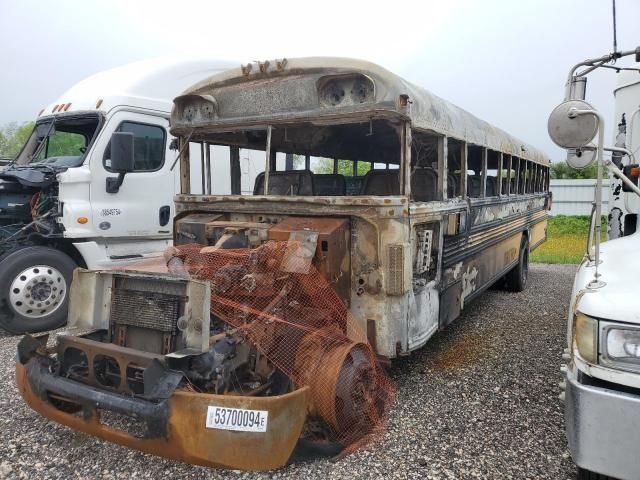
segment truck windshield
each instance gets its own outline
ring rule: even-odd
[[[44,119],[37,122],[29,138],[15,160],[15,165],[43,164],[52,166],[69,167],[79,166],[82,162],[88,147],[93,140],[101,123],[99,114],[89,114],[62,116],[52,119]]]

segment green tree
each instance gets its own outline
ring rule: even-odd
[[[49,143],[47,151],[47,157],[66,156],[78,156],[82,154],[82,149],[85,145],[85,139],[83,135],[69,132],[56,132],[55,134],[49,137]]]
[[[333,173],[333,159],[325,158],[320,158],[312,168],[314,173],[319,174],[328,174]],[[339,174],[349,177],[353,176],[353,162],[350,160],[338,160],[337,170]],[[371,164],[368,162],[358,162],[357,167],[357,176],[365,175],[371,168]]]
[[[565,161],[551,164],[551,179],[593,179],[597,178],[597,166],[595,163],[584,169],[575,169],[570,167]]]
[[[22,147],[29,137],[34,127],[34,122],[27,122],[19,125],[15,122],[6,125],[0,129],[0,158],[13,158],[18,154]],[[76,133],[60,131],[55,131],[49,138],[49,144],[46,150],[47,157],[66,156],[76,156],[82,154],[82,149],[85,145],[86,141],[83,135]],[[44,157],[44,149],[38,158]]]
[[[5,158],[13,158],[20,150],[28,138],[34,126],[34,122],[26,122],[19,125],[17,122],[11,122],[0,129],[0,157]]]

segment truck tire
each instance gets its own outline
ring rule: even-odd
[[[529,244],[527,235],[523,235],[521,242],[519,254],[519,259],[517,265],[512,270],[507,273],[506,277],[505,286],[507,290],[515,292],[520,292],[524,290],[526,286],[528,278],[529,262]]]
[[[14,334],[39,332],[59,328],[67,322],[68,290],[76,264],[70,257],[59,251],[48,247],[34,246],[20,249],[9,253],[0,259],[0,327]]]

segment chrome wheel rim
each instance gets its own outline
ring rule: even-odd
[[[35,265],[24,270],[15,277],[10,286],[9,297],[12,308],[19,314],[28,318],[40,318],[51,314],[60,308],[67,294],[67,286],[65,278],[60,271],[53,267],[44,265]]]

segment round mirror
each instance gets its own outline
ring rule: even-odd
[[[580,148],[572,149],[568,149],[567,154],[566,162],[571,168],[578,169],[583,169],[591,165],[596,159],[597,151],[594,145],[590,145]]]
[[[577,115],[571,119],[569,116],[570,110],[574,108],[580,110],[593,110],[593,107],[587,102],[580,100],[569,100],[557,106],[552,112],[548,121],[548,132],[553,142],[557,145],[563,148],[580,148],[590,143],[596,135],[598,126],[598,120],[596,115],[590,114]]]

